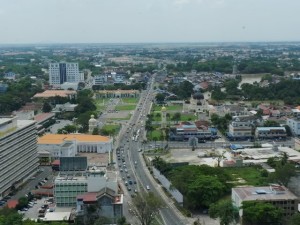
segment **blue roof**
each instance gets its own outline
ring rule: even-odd
[[[236,144],[231,144],[230,147],[232,150],[243,149],[244,147],[242,145]]]

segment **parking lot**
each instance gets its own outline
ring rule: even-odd
[[[34,203],[32,207],[29,207],[27,211],[22,211],[22,214],[24,214],[24,218],[34,220],[39,218],[43,218],[46,212],[53,211],[56,209],[52,206],[52,202],[53,201],[49,202],[46,200],[51,200],[51,198],[43,198],[41,199],[37,199]]]

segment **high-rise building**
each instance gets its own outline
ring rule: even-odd
[[[77,83],[81,81],[82,81],[82,76],[79,71],[79,68],[78,63],[50,63],[49,66],[49,81],[50,85],[52,85],[56,87],[60,87],[60,85],[66,82],[73,83]]]
[[[25,182],[32,175],[36,172],[38,168],[37,145],[37,134],[36,125],[34,120],[17,120],[17,117],[0,117],[0,197],[7,195],[11,190],[16,188]]]

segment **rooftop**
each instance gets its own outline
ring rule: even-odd
[[[66,141],[88,142],[109,142],[110,140],[110,138],[106,136],[95,135],[79,134],[47,134],[39,138],[38,139],[38,144],[61,144],[65,142]]]
[[[41,114],[37,114],[34,118],[34,120],[38,123],[43,122],[55,116],[55,114],[53,113],[39,113]]]
[[[41,93],[38,93],[33,96],[33,98],[46,98],[58,96],[63,97],[69,97],[67,96],[76,94],[76,91],[68,90],[47,90]]]
[[[288,200],[298,199],[296,195],[293,194],[293,193],[283,186],[275,185],[269,185],[271,186],[255,187],[242,187],[232,188],[232,192],[234,192],[239,196],[242,201],[251,201],[260,200],[264,201],[275,200],[285,200],[290,199]]]

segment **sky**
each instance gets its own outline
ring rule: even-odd
[[[248,42],[271,41],[300,41],[300,0],[0,0],[0,44],[47,43],[162,43],[191,42]]]

